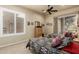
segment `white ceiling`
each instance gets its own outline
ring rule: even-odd
[[[21,5],[21,7],[27,8],[33,10],[37,12],[43,13],[42,9],[43,10],[45,10],[49,7],[46,5]],[[61,10],[71,8],[76,6],[78,5],[51,5],[55,8],[53,9]]]

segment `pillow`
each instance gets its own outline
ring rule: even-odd
[[[47,38],[53,38],[57,36],[57,34],[53,33],[55,34],[52,33],[48,35],[47,34]]]
[[[61,39],[58,35],[57,37],[52,39],[52,47],[59,46],[57,45],[61,44]]]
[[[75,38],[78,38],[78,34],[75,34],[75,32],[72,36],[73,40]]]
[[[70,45],[68,44],[74,40],[70,37],[64,37],[62,41],[62,44],[58,47],[56,48],[62,48],[68,45]]]
[[[73,41],[73,38],[69,37],[65,37],[63,40],[63,44],[66,45],[64,44],[68,44]]]
[[[53,33],[48,35],[47,34],[47,38],[52,38],[53,37]]]
[[[73,36],[72,32],[65,32],[64,35],[66,37],[72,37]]]

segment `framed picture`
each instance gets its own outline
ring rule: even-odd
[[[31,25],[34,25],[33,21],[32,23],[31,21]]]
[[[27,25],[30,25],[30,21],[29,22],[28,20]]]
[[[35,21],[35,26],[40,26],[40,22],[39,21]]]

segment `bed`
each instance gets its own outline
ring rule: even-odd
[[[74,40],[72,38],[68,36],[68,37],[63,38],[63,42],[59,45],[54,47],[52,47],[52,40],[54,37],[55,36],[59,36],[55,34],[51,34],[49,35],[48,35],[45,37],[34,38],[30,40],[29,41],[27,45],[26,44],[26,48],[29,47],[29,49],[32,53],[37,54],[79,54],[79,44],[72,41]]]

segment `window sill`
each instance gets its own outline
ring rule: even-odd
[[[4,34],[0,36],[1,37],[6,37],[13,36],[24,35],[26,33],[17,33],[13,34]]]

